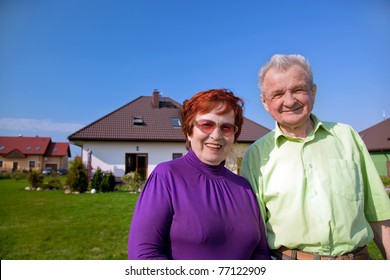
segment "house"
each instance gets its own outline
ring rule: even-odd
[[[364,130],[359,133],[365,143],[370,154],[378,171],[379,175],[384,176],[390,176],[390,119],[385,119],[385,120],[375,125]]]
[[[184,155],[187,151],[185,147],[185,138],[181,128],[180,114],[181,104],[168,97],[162,97],[157,89],[149,96],[141,96],[127,104],[95,121],[67,137],[75,145],[81,147],[82,151],[81,156],[89,174],[98,167],[104,171],[112,171],[116,177],[121,177],[130,172],[137,172],[145,179],[160,162],[171,160]],[[234,151],[227,162],[230,169],[239,172],[239,161],[247,147],[257,139],[270,131],[270,130],[248,119],[245,119],[240,137],[234,147]]]
[[[65,142],[52,142],[51,137],[32,137],[18,136],[14,137],[10,136],[0,136],[0,171],[28,171],[33,170],[42,171],[46,168],[50,168],[54,171],[61,169],[68,169],[68,158],[71,156],[69,143]]]

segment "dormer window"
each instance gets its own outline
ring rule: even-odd
[[[26,151],[31,151],[32,149],[32,147],[31,146],[27,146],[26,149]]]
[[[35,149],[35,151],[38,151],[42,148],[40,146],[36,146]]]
[[[171,119],[172,126],[175,127],[181,127],[181,123],[180,119],[176,118],[172,118],[174,119]]]
[[[141,116],[137,116],[133,117],[133,125],[141,126],[145,125],[144,124],[143,120]]]

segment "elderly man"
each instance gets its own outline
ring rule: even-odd
[[[274,258],[279,259],[369,259],[367,245],[373,238],[385,259],[390,259],[390,201],[364,143],[356,131],[346,124],[321,121],[312,114],[317,88],[314,82],[311,67],[307,60],[302,55],[274,55],[271,59],[259,72],[259,86],[261,90],[261,100],[266,110],[276,121],[275,129],[255,142],[248,150],[243,160],[242,174],[251,184],[259,202],[266,227],[268,243]]]

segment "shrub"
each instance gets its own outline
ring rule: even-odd
[[[28,177],[27,173],[17,170],[19,171],[15,171],[11,173],[11,178],[17,181],[22,179],[26,179],[24,178]]]
[[[388,195],[390,199],[390,194],[389,190],[390,184],[390,177],[388,176],[381,176],[381,179],[384,186],[388,194]]]
[[[384,185],[385,186],[389,186],[390,184],[390,177],[386,176],[381,176],[381,179]]]
[[[46,188],[55,188],[57,189],[62,187],[61,181],[60,180],[60,176],[55,173],[52,173],[48,178],[48,179],[45,185],[43,186]]]
[[[91,184],[91,189],[95,189],[97,191],[102,191],[103,174],[101,168],[99,167],[97,167],[96,171],[93,176]]]
[[[11,174],[9,172],[5,171],[0,171],[0,179],[9,179],[11,178]]]
[[[85,167],[80,157],[75,157],[75,158],[71,166],[67,175],[66,183],[69,187],[71,191],[76,191],[82,193],[86,191],[88,187],[88,178]]]
[[[110,192],[114,191],[115,185],[115,177],[112,173],[111,170],[110,172],[105,174],[103,178],[102,185],[102,191],[105,192]]]
[[[28,176],[28,180],[32,187],[37,188],[42,186],[43,184],[44,179],[43,175],[39,172],[35,170],[34,170],[30,172]]]
[[[127,187],[128,185],[129,190],[134,192],[137,191],[142,188],[143,182],[141,175],[135,172],[131,172],[126,174],[122,177],[122,180]]]

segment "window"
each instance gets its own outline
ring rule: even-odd
[[[40,146],[36,146],[35,149],[35,151],[39,151],[41,147]]]
[[[176,159],[182,157],[182,153],[173,153],[172,155],[172,159]]]
[[[29,161],[29,168],[35,168],[35,161]]]
[[[141,116],[136,116],[134,117],[133,118],[133,125],[137,125],[140,126],[144,125],[144,124],[143,120]]]
[[[26,149],[26,151],[31,151],[32,147],[31,146],[27,146]]]
[[[5,149],[5,146],[3,145],[0,146],[0,151]]]
[[[4,161],[0,160],[0,168],[4,167],[3,166],[3,162]]]
[[[172,118],[174,119],[171,119],[171,124],[172,122],[173,127],[181,127],[181,123],[180,119],[176,118]]]

